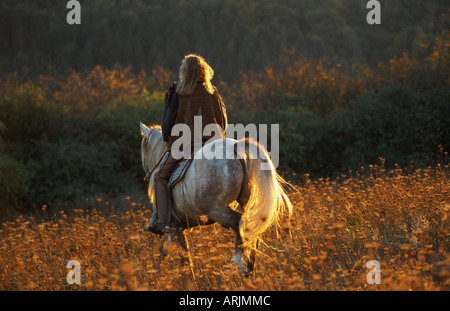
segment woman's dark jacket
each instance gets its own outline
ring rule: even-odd
[[[220,126],[223,132],[224,138],[227,125],[227,118],[225,105],[216,87],[214,87],[214,93],[210,94],[203,85],[202,81],[199,81],[194,91],[191,95],[178,95],[176,91],[176,83],[172,83],[166,95],[165,102],[165,107],[162,119],[162,131],[164,142],[165,140],[169,151],[173,143],[180,136],[172,136],[171,131],[174,126],[181,123],[188,125],[191,131],[191,142],[194,143],[194,116],[202,116],[202,134],[205,127],[209,124],[216,124]],[[202,136],[202,145],[207,141],[214,136]]]

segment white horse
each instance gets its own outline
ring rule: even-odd
[[[288,184],[277,173],[264,146],[252,140],[246,139],[239,140],[227,139],[220,139],[207,144],[196,153],[193,160],[181,181],[175,184],[172,190],[172,200],[173,210],[171,214],[171,227],[176,228],[170,235],[176,235],[181,245],[186,248],[186,242],[184,237],[183,230],[194,226],[210,224],[217,222],[224,226],[232,229],[236,234],[235,252],[232,257],[232,262],[240,267],[242,271],[251,271],[254,266],[256,244],[262,233],[268,229],[273,223],[278,223],[279,216],[287,210],[290,216],[292,212],[292,205],[283,188],[283,184]],[[154,177],[158,169],[158,164],[166,152],[166,146],[163,140],[160,126],[154,126],[148,127],[140,123],[142,137],[141,150],[143,170],[148,174],[149,182],[148,194],[151,202],[153,202],[154,186]],[[229,156],[220,158],[207,156],[218,147]],[[264,156],[258,158],[250,156],[249,150],[257,150],[259,154]],[[243,261],[244,250],[249,257],[247,268]],[[269,169],[261,170],[261,163],[267,163]],[[241,151],[236,147],[238,143],[245,143]],[[240,205],[234,209],[229,206],[236,202]],[[235,158],[228,159],[231,153]],[[198,152],[202,152],[201,158]]]

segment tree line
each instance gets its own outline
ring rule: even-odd
[[[366,1],[354,0],[339,1],[325,0],[283,0],[279,1],[263,0],[168,0],[164,1],[124,0],[92,0],[81,3],[81,25],[69,25],[66,21],[66,3],[56,0],[27,0],[23,1],[3,0],[0,9],[0,73],[5,74],[25,67],[35,74],[48,73],[65,75],[70,68],[80,71],[99,65],[112,69],[115,65],[130,66],[135,74],[142,69],[149,73],[159,65],[175,71],[184,55],[190,53],[199,53],[212,63],[220,80],[231,82],[241,71],[256,70],[273,61],[286,49],[295,48],[308,58],[324,59],[347,66],[355,65],[372,65],[406,52],[415,57],[425,56],[418,43],[432,43],[441,30],[447,26],[444,14],[447,9],[446,1],[384,0],[382,6],[383,22],[379,25],[368,25],[366,21],[367,10]]]

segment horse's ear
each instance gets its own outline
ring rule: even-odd
[[[148,136],[150,133],[150,129],[145,125],[141,122],[140,121],[140,125],[141,135],[147,137],[148,137]]]

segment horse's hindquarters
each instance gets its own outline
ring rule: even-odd
[[[186,172],[183,180],[176,185],[172,191],[172,195],[175,209],[180,218],[184,218],[183,223],[187,220],[197,223],[199,215],[205,215],[209,217],[215,210],[227,207],[234,201],[238,199],[244,178],[244,170],[240,160],[234,159],[214,159],[210,160],[204,159],[194,159],[191,165]]]

